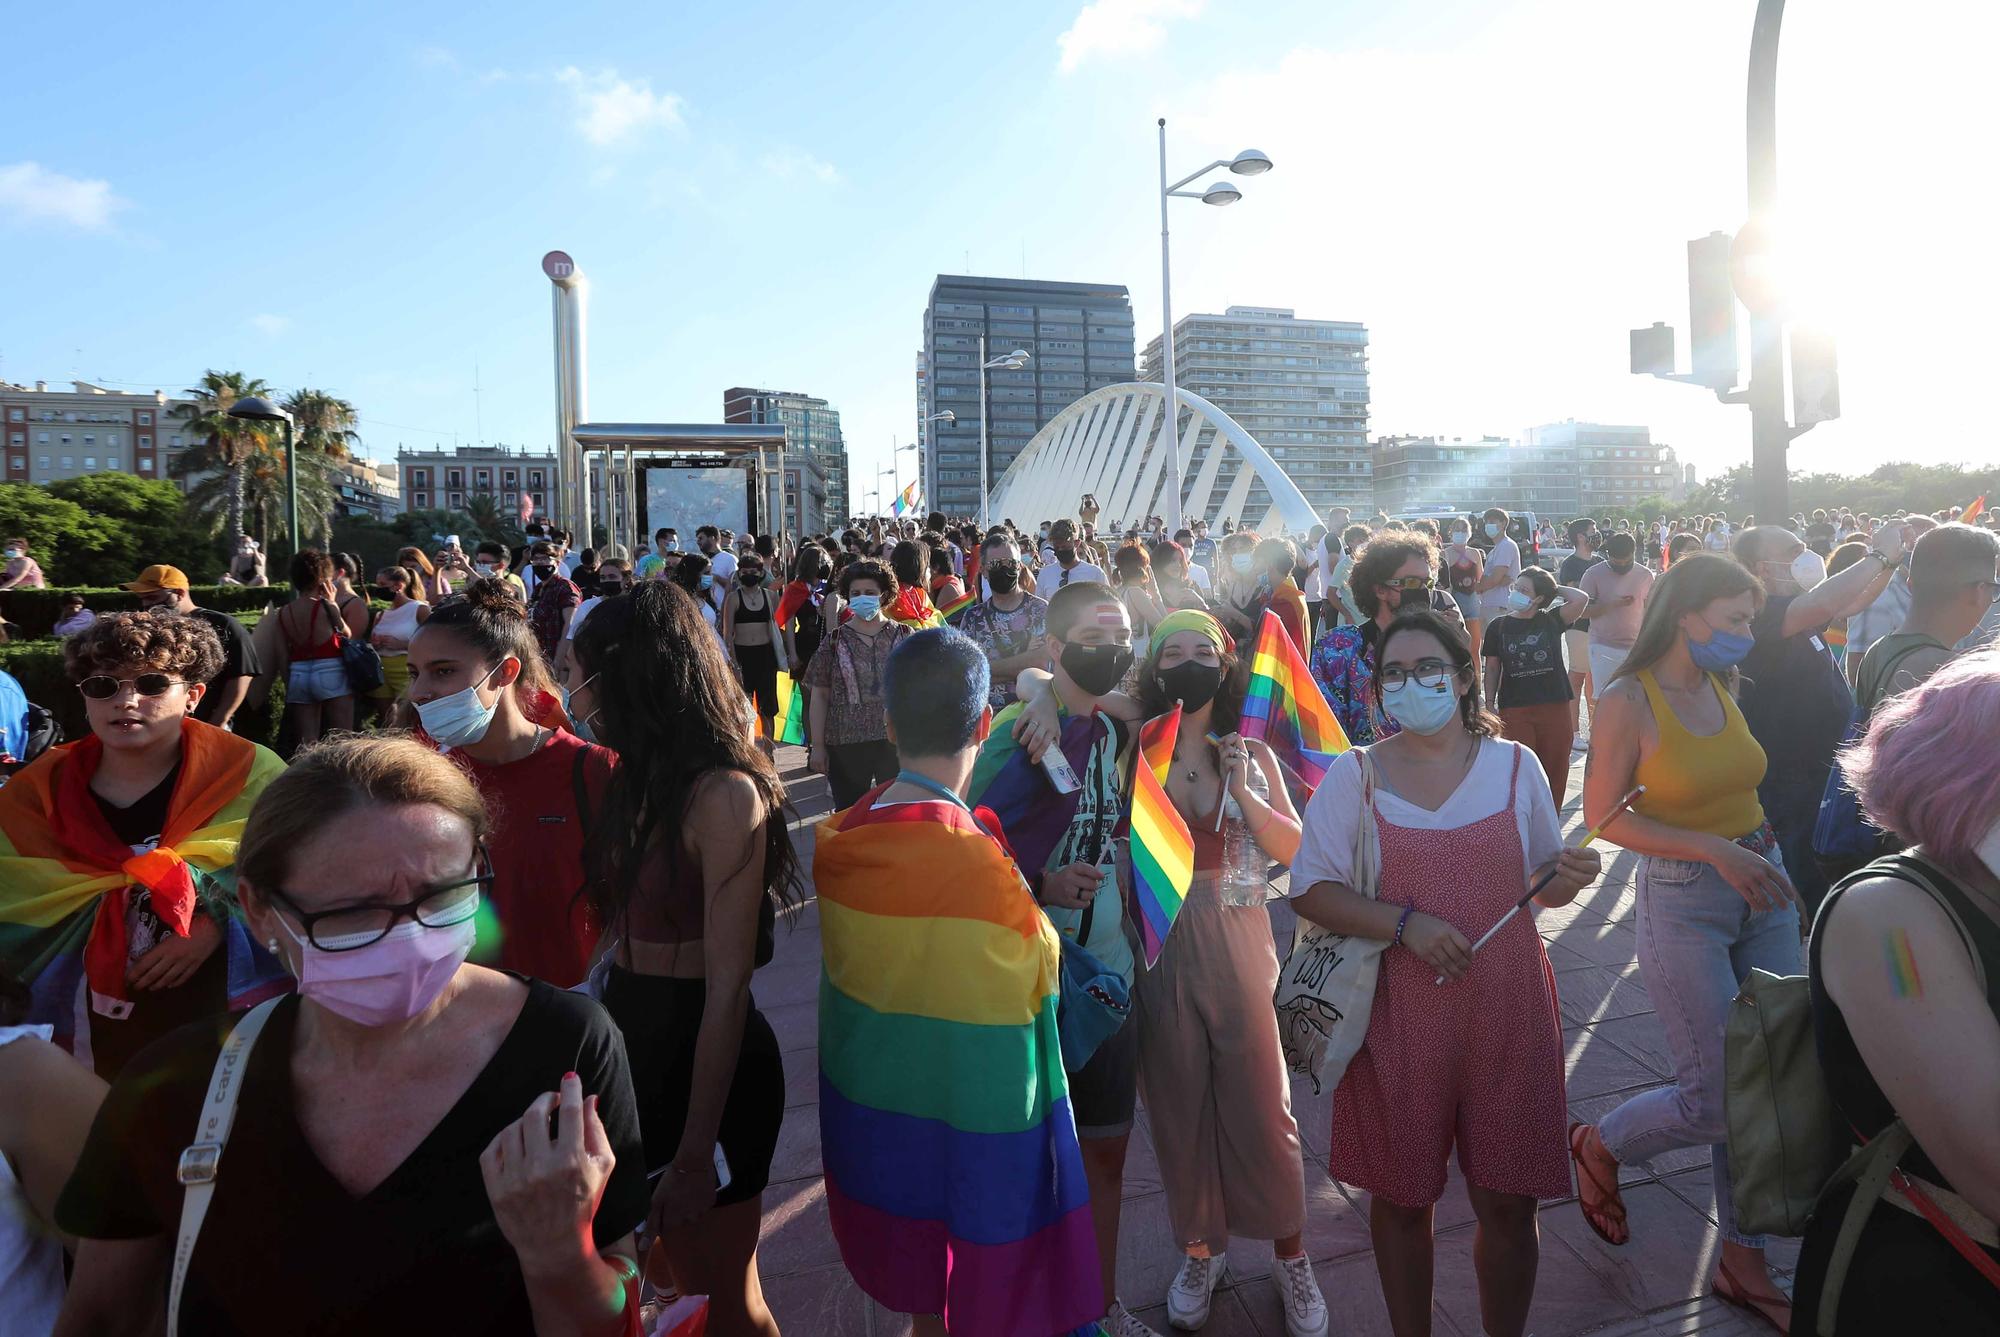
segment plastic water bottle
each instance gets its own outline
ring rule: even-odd
[[[1269,894],[1269,859],[1257,843],[1234,795],[1225,795],[1224,807],[1222,877],[1220,897],[1223,904],[1231,906],[1251,906],[1264,904]],[[1249,767],[1248,785],[1259,798],[1268,800],[1268,788],[1258,767]]]

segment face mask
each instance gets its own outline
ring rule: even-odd
[[[1501,531],[1500,525],[1489,523],[1484,526],[1484,532],[1488,538],[1498,538]]]
[[[589,721],[591,716],[578,715],[572,705],[572,691],[566,686],[560,687],[562,708],[564,713],[571,721],[571,730],[574,736],[585,742],[594,744],[599,742]],[[599,675],[593,673],[582,686],[587,687],[596,680]],[[591,717],[599,712],[593,710]]]
[[[854,616],[865,621],[875,619],[880,615],[881,599],[879,595],[863,594],[853,596],[849,601],[849,607]]]
[[[1060,659],[1061,667],[1083,692],[1094,697],[1102,696],[1116,688],[1134,661],[1134,653],[1131,647],[1112,644],[1100,645],[1082,645],[1070,644],[1064,646]]]
[[[1450,679],[1435,688],[1423,686],[1413,677],[1398,687],[1385,688],[1382,693],[1382,705],[1385,712],[1402,728],[1425,737],[1443,730],[1459,713],[1459,703],[1454,690],[1456,680]]]
[[[1455,544],[1464,544],[1468,542],[1470,538],[1470,530],[1452,530],[1451,541]]]
[[[1739,664],[1753,649],[1755,643],[1752,637],[1711,629],[1711,638],[1706,642],[1698,642],[1689,637],[1687,643],[1691,658],[1697,667],[1705,672],[1724,673]]]
[[[476,743],[484,737],[497,710],[498,698],[489,704],[481,704],[477,690],[501,667],[497,666],[473,684],[459,691],[416,705],[423,730],[434,740],[445,747],[460,747]]]
[[[1076,549],[1072,547],[1060,546],[1053,549],[1053,554],[1058,561],[1064,563],[1070,563],[1074,561],[1076,556]]]
[[[990,588],[996,594],[1003,594],[1011,592],[1017,588],[1020,576],[1018,564],[1009,559],[990,564],[986,569],[986,578]]]
[[[707,591],[712,589],[714,581],[713,573],[703,573],[698,578],[698,589],[702,591]]]
[[[1179,699],[1185,711],[1196,712],[1211,702],[1219,691],[1223,676],[1221,666],[1188,661],[1160,670],[1157,675],[1166,696],[1171,699]]]
[[[665,544],[665,551],[678,552],[681,548],[680,541],[676,538],[669,538]]]
[[[1809,590],[1826,579],[1826,569],[1824,561],[1818,553],[1809,548],[1802,551],[1791,563],[1791,572],[1794,580],[1804,589]]]
[[[1431,591],[1424,589],[1398,590],[1396,606],[1400,609],[1427,608],[1431,606]]]
[[[1253,554],[1240,553],[1231,556],[1231,568],[1238,573],[1248,573],[1253,567]]]
[[[15,548],[9,548],[4,551],[5,558],[11,561],[19,558],[23,555],[22,550]]]
[[[1510,590],[1507,596],[1507,605],[1510,610],[1523,611],[1532,607],[1535,601],[1533,597],[1518,590]]]
[[[352,1022],[371,1027],[409,1021],[431,1005],[473,949],[476,933],[476,920],[434,929],[409,920],[399,923],[380,941],[354,950],[329,952],[301,939],[279,915],[286,934],[299,946],[298,992]]]
[[[764,573],[760,571],[745,571],[740,574],[739,579],[744,586],[755,587],[761,585],[764,579]]]
[[[625,588],[622,581],[608,581],[600,580],[597,588],[600,597],[615,597],[621,594]]]
[[[487,561],[480,561],[475,564],[476,572],[483,577],[489,577],[493,575],[495,570],[495,564]]]

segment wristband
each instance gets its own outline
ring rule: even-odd
[[[1401,946],[1406,925],[1414,910],[1413,904],[1404,907],[1395,930],[1392,946]]]

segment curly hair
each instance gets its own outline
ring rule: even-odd
[[[837,580],[838,592],[843,600],[849,599],[852,586],[862,580],[873,580],[881,587],[884,606],[893,602],[901,588],[897,578],[890,570],[875,559],[860,559],[852,562],[840,570]]]
[[[101,615],[90,627],[70,637],[64,644],[64,667],[73,684],[98,674],[117,674],[137,669],[160,671],[194,683],[207,683],[223,666],[223,651],[217,633],[198,617],[164,610],[146,612],[128,611]]]
[[[1366,617],[1375,617],[1378,605],[1377,588],[1393,579],[1396,571],[1413,558],[1423,557],[1427,570],[1434,572],[1438,568],[1439,558],[1437,546],[1421,534],[1384,532],[1368,540],[1356,558],[1350,574],[1349,586],[1357,606]]]

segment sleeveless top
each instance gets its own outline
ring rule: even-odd
[[[337,659],[341,657],[339,639],[347,630],[344,624],[329,627],[327,638],[315,643],[309,639],[321,619],[325,601],[316,599],[310,605],[304,633],[308,640],[304,642],[293,639],[287,627],[287,639],[290,662],[302,662],[325,659]]]
[[[771,621],[771,613],[770,596],[767,591],[763,594],[760,606],[754,609],[749,607],[744,597],[743,592],[739,591],[737,601],[736,625],[740,626],[746,623],[767,623]]]
[[[393,607],[383,613],[377,621],[374,630],[407,641],[413,638],[419,628],[418,613],[423,604],[415,600],[411,600],[398,607]],[[386,653],[405,653],[398,651]]]
[[[1477,581],[1478,563],[1469,559],[1468,560],[1448,563],[1449,581],[1452,589],[1461,593],[1472,594]]]
[[[1715,736],[1696,736],[1683,725],[1667,701],[1651,669],[1636,674],[1644,690],[1659,732],[1659,748],[1635,768],[1634,781],[1647,787],[1633,809],[1640,815],[1680,829],[1736,840],[1756,832],[1766,820],[1756,792],[1768,768],[1765,752],[1752,735],[1737,705],[1715,673],[1706,675],[1725,714],[1724,726]]]
[[[622,933],[631,941],[668,946],[701,941],[705,936],[705,886],[699,864],[680,849],[656,845],[642,861],[640,881],[652,894],[633,896],[626,905]],[[775,903],[768,893],[761,898],[754,962],[758,967],[768,963],[774,954]]]

